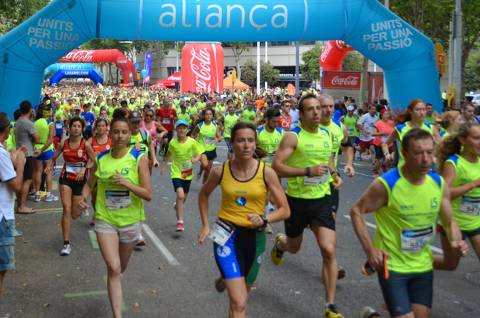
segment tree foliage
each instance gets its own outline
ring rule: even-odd
[[[465,69],[465,89],[468,91],[474,91],[480,89],[480,51],[476,50],[470,54],[470,56],[466,64]]]
[[[275,69],[270,62],[264,63],[262,60],[261,65],[261,75],[260,82],[262,83],[262,87],[265,81],[269,83],[270,86],[276,86],[279,79],[279,74],[280,74],[279,70]],[[243,77],[242,81],[252,87],[255,87],[257,82],[257,73],[256,62],[250,59],[246,61],[242,67]]]
[[[449,23],[452,19],[452,14],[454,6],[454,0],[390,0],[390,9],[405,20],[428,36],[435,42],[439,42],[446,47],[448,47],[449,36],[450,32],[449,27]]]
[[[48,4],[51,0],[4,0],[0,2],[0,34],[6,33],[22,22],[30,17]]]
[[[362,71],[363,57],[361,54],[355,51],[354,51],[347,53],[347,54],[343,63],[343,69],[344,71],[348,71],[357,72]]]
[[[250,42],[225,42],[221,44],[225,47],[228,47],[232,49],[232,52],[234,56],[237,74],[237,77],[240,81],[242,78],[242,69],[240,63],[241,55],[244,53],[249,51],[249,48],[254,44]]]
[[[303,63],[301,66],[301,71],[303,78],[309,81],[318,80],[320,75],[319,74],[319,58],[321,54],[322,50],[322,46],[317,43],[314,47],[307,51],[302,54],[302,59]]]

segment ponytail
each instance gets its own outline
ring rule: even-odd
[[[462,148],[462,144],[460,140],[461,138],[465,138],[469,136],[471,128],[477,124],[468,123],[461,126],[456,134],[451,135],[445,138],[440,144],[438,149],[437,156],[439,167],[439,171],[442,172],[444,167],[445,161],[451,156],[455,154],[460,154]]]

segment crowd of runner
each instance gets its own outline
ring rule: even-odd
[[[181,232],[190,227],[184,220],[184,207],[193,179],[203,184],[198,199],[202,227],[197,240],[203,244],[207,238],[213,240],[215,260],[221,274],[214,284],[218,291],[226,290],[229,297],[229,317],[245,317],[250,287],[254,284],[260,268],[260,257],[266,250],[266,233],[271,233],[270,223],[285,221],[285,233],[276,234],[270,255],[274,265],[280,265],[301,248],[304,230],[309,229],[314,234],[323,260],[322,275],[325,292],[324,316],[330,318],[343,317],[335,302],[337,281],[347,274],[337,261],[335,219],[341,198],[342,178],[355,176],[354,162],[362,162],[371,167],[374,180],[369,188],[351,208],[353,226],[367,257],[363,270],[366,276],[378,272],[380,286],[391,317],[428,317],[432,308],[433,270],[455,270],[460,260],[468,251],[467,239],[480,259],[480,120],[473,105],[465,102],[460,109],[446,109],[441,113],[433,112],[433,106],[421,100],[412,100],[404,113],[393,113],[386,101],[359,106],[351,97],[336,101],[330,96],[307,90],[296,98],[280,91],[256,95],[249,91],[218,94],[181,94],[172,90],[79,86],[44,87],[39,105],[22,101],[11,122],[6,114],[0,114],[0,193],[6,201],[0,207],[2,248],[6,257],[0,259],[0,292],[5,271],[13,269],[13,236],[19,232],[14,225],[14,210],[19,214],[35,214],[35,204],[41,201],[50,202],[59,200],[52,192],[52,180],[58,176],[60,198],[63,210],[61,224],[63,241],[59,242],[60,256],[70,256],[75,242],[70,242],[70,223],[92,208],[92,221],[108,272],[108,291],[114,317],[121,317],[122,289],[120,280],[135,246],[146,246],[141,224],[145,219],[143,201],[150,201],[155,194],[151,184],[151,173],[158,168],[161,174],[167,173],[167,163],[171,162],[169,173],[175,195],[176,226],[173,230]],[[221,188],[222,198],[214,223],[209,215],[209,196],[217,186]],[[374,239],[370,238],[364,218],[365,213],[375,213],[377,228]],[[228,159],[221,165],[212,165],[217,156],[217,145],[225,142]],[[429,245],[438,231],[444,255],[434,257]],[[282,178],[286,180],[286,190],[282,185]],[[380,315],[372,311],[371,318]]]

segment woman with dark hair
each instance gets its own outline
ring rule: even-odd
[[[86,123],[80,117],[75,117],[69,120],[69,138],[65,140],[55,152],[51,162],[55,162],[58,157],[63,153],[64,164],[60,174],[59,182],[60,186],[60,195],[62,203],[63,211],[61,222],[62,226],[63,240],[63,247],[60,252],[60,256],[69,256],[71,252],[70,235],[70,219],[76,219],[80,216],[82,212],[79,207],[83,187],[86,181],[87,164],[89,160],[94,160],[94,154],[92,148],[83,137],[82,134]],[[49,172],[53,166],[50,164]]]
[[[397,115],[397,124],[393,132],[387,140],[382,143],[382,150],[384,155],[387,160],[394,160],[393,156],[389,150],[389,145],[395,144],[397,145],[396,154],[398,154],[398,166],[402,166],[404,164],[404,160],[401,149],[401,145],[403,138],[407,132],[414,128],[419,128],[428,132],[433,136],[435,143],[439,143],[441,139],[435,126],[425,122],[426,114],[426,105],[421,99],[416,99],[411,101],[407,109],[404,113]]]
[[[205,183],[207,179],[213,164],[214,159],[217,157],[216,148],[216,143],[221,141],[221,128],[213,121],[214,113],[212,109],[207,108],[202,111],[202,115],[200,121],[196,124],[194,129],[192,133],[192,137],[198,140],[201,147],[205,150],[201,156],[201,169],[197,177],[199,177],[203,174],[203,183]]]
[[[41,103],[39,106],[36,116],[36,120],[34,124],[35,129],[39,136],[39,142],[34,145],[34,156],[36,160],[34,160],[33,178],[34,198],[34,202],[40,202],[41,198],[40,191],[42,180],[42,175],[49,164],[55,152],[53,143],[54,129],[54,124],[52,120],[52,110],[50,104]],[[52,185],[52,173],[45,173],[45,189],[47,193],[44,199],[47,202],[55,201],[59,199],[51,193]]]
[[[122,297],[121,275],[125,272],[134,247],[140,236],[141,228],[141,223],[145,218],[143,200],[150,201],[152,197],[152,189],[148,163],[145,152],[137,150],[130,146],[131,130],[130,123],[121,109],[114,112],[110,130],[110,137],[112,141],[112,147],[98,156],[87,183],[84,185],[79,204],[80,209],[84,210],[88,208],[87,199],[93,187],[97,183],[96,218],[95,230],[101,253],[107,267],[108,275],[107,285],[110,302],[114,317],[121,317]]]
[[[228,160],[221,166],[213,168],[206,182],[199,193],[199,207],[202,224],[202,228],[198,238],[201,245],[208,236],[214,241],[213,246],[216,263],[224,280],[229,297],[229,317],[246,317],[246,310],[248,295],[251,285],[255,282],[260,266],[260,261],[265,250],[266,237],[264,230],[267,224],[283,220],[289,217],[290,212],[286,198],[276,173],[262,161],[253,158],[257,141],[256,129],[252,124],[241,122],[232,127],[231,138],[234,155],[234,159]],[[219,184],[222,192],[222,201],[217,220],[210,229],[208,214],[209,205],[208,200],[210,195]],[[278,209],[265,216],[264,209],[269,190],[272,195]]]
[[[111,139],[108,134],[108,120],[102,117],[99,117],[94,124],[93,131],[93,135],[88,141],[88,143],[92,148],[94,154],[94,158],[97,158],[98,155],[110,149],[112,144]],[[96,186],[92,190],[92,205],[95,206],[96,196]],[[92,216],[92,220],[89,224],[94,225],[95,223],[95,212]],[[89,165],[90,171],[93,166]]]
[[[463,237],[468,237],[479,259],[480,259],[480,125],[472,123],[466,123],[459,128],[458,133],[451,135],[444,139],[440,146],[438,154],[438,160],[440,171],[450,189],[450,197],[452,204],[453,215],[460,228]],[[455,270],[462,255],[451,248],[449,241],[442,226],[440,230],[442,246],[444,252],[444,256],[435,256],[434,269],[447,270]]]

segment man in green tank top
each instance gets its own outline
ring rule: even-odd
[[[402,141],[402,150],[405,160],[405,165],[391,170],[375,180],[367,191],[352,208],[351,215],[353,226],[368,259],[368,265],[378,272],[381,289],[391,317],[428,317],[431,311],[433,290],[433,257],[429,243],[433,240],[437,221],[440,216],[452,248],[466,256],[468,247],[462,239],[458,225],[452,217],[449,189],[445,187],[443,178],[431,169],[434,153],[434,143],[431,134],[421,129],[414,128],[405,135]],[[372,242],[363,216],[374,211],[377,227],[374,240]]]
[[[282,264],[284,251],[294,254],[299,251],[303,238],[303,230],[308,227],[313,232],[323,257],[323,265],[322,272],[325,288],[326,300],[324,314],[326,318],[343,318],[334,304],[335,299],[337,276],[336,243],[335,220],[332,210],[331,190],[330,183],[333,183],[333,189],[339,189],[343,181],[336,172],[334,164],[332,138],[331,133],[320,125],[322,118],[322,110],[320,101],[315,94],[305,94],[299,102],[300,125],[285,134],[274,157],[272,166],[279,176],[288,178],[287,198],[291,211],[291,216],[285,223],[286,234],[277,234],[271,254],[272,262],[277,265]]]

